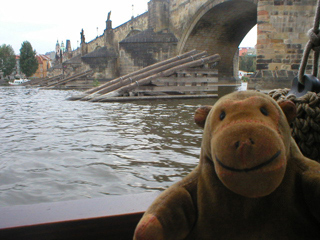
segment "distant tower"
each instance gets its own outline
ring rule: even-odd
[[[66,52],[71,52],[72,51],[71,46],[71,41],[70,40],[66,40]]]
[[[82,29],[80,33],[81,37],[81,41],[80,44],[85,43],[85,39],[84,30]]]
[[[62,55],[66,50],[63,40],[61,43],[61,49]]]
[[[61,50],[60,45],[57,39],[56,47],[56,51],[55,58],[56,62],[59,62],[61,57]]]

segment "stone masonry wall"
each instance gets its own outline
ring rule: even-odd
[[[148,28],[152,28],[156,32],[169,28],[169,0],[155,0],[148,2],[148,15],[149,13],[148,20]]]
[[[98,37],[87,43],[88,51],[88,53],[93,51],[98,47],[103,47],[104,45],[104,35],[102,35]]]
[[[187,28],[190,21],[195,15],[198,10],[209,1],[207,0],[199,0],[195,1],[187,0],[170,0],[170,30],[175,34],[178,39],[181,38],[182,35],[185,29]]]
[[[282,70],[298,70],[302,56],[304,47],[308,40],[306,33],[313,26],[313,22],[316,6],[316,0],[260,0],[258,6],[258,28],[257,51],[257,70],[269,70],[273,71]]]
[[[134,60],[129,52],[128,54],[125,49],[120,47],[119,62],[119,67],[120,75],[122,76],[138,70],[142,68],[143,67],[135,65]]]
[[[114,40],[117,46],[119,42],[126,38],[129,33],[133,30],[138,30],[142,31],[147,29],[148,27],[148,14],[146,13],[143,14],[113,29],[114,33]]]

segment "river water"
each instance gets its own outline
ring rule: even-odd
[[[144,101],[128,103],[96,103],[76,101],[67,101],[66,98],[77,93],[73,91],[45,90],[36,88],[16,87],[0,87],[0,206],[8,206],[99,197],[109,195],[123,195],[163,190],[186,175],[197,165],[199,157],[202,132],[193,122],[193,114],[197,107],[204,104],[214,104],[215,99]]]

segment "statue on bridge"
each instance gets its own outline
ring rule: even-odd
[[[80,31],[81,39],[81,44],[84,43],[85,43],[85,39],[84,30],[82,29],[81,33]]]
[[[110,18],[111,18],[111,11],[109,11],[106,23],[106,29],[112,29],[112,22]]]

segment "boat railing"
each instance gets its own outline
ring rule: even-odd
[[[69,201],[7,207],[0,208],[0,239],[4,240],[8,239],[12,240],[19,239],[37,239],[41,240],[60,239],[106,239],[110,240],[115,239],[132,239],[135,227],[147,208],[157,196],[159,192],[152,192],[133,195],[114,196],[99,198]]]

